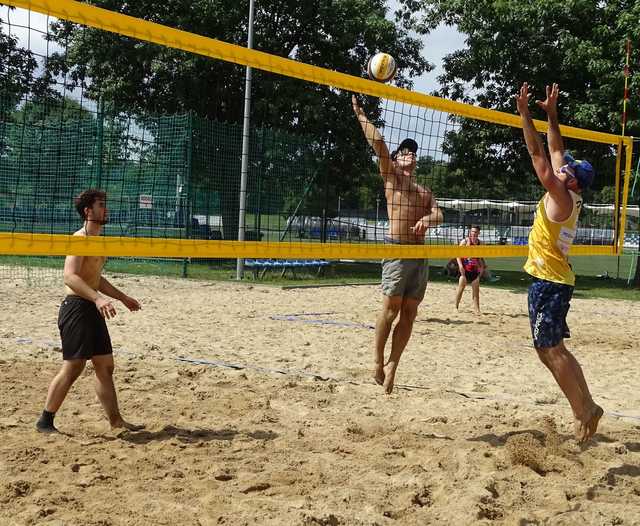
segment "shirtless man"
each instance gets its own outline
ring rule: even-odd
[[[456,293],[456,298],[455,305],[457,310],[461,300],[463,292],[467,284],[471,284],[472,288],[472,297],[476,314],[480,314],[480,303],[479,299],[480,285],[480,279],[486,269],[486,265],[483,258],[469,257],[456,258],[460,274],[458,287]],[[465,246],[480,245],[479,239],[480,227],[474,225],[471,228],[467,237],[460,242],[460,246]]]
[[[66,256],[64,268],[64,282],[67,295],[60,306],[58,322],[62,342],[63,366],[50,384],[44,410],[36,425],[38,431],[48,433],[57,432],[54,422],[54,416],[62,404],[71,386],[83,371],[87,360],[92,361],[96,377],[95,389],[112,429],[140,430],[143,426],[131,425],[123,419],[118,408],[117,398],[112,376],[114,369],[111,341],[105,320],[116,316],[116,310],[113,302],[102,294],[121,301],[130,311],[139,311],[141,307],[138,301],[124,294],[106,280],[101,274],[106,257]],[[76,201],[76,209],[84,221],[83,227],[73,234],[77,236],[98,236],[107,220],[106,193],[91,189],[82,192]]]
[[[423,244],[427,228],[433,227],[442,222],[442,214],[430,190],[417,184],[415,175],[417,144],[413,139],[405,139],[394,152],[390,153],[382,135],[368,119],[354,95],[352,99],[353,108],[367,140],[378,157],[380,174],[383,180],[389,220],[389,230],[384,242],[396,244]],[[424,297],[428,278],[428,261],[424,259],[385,259],[382,263],[382,279],[383,307],[377,319],[376,324],[373,379],[389,394],[393,391],[395,376],[400,358],[410,338],[418,306]],[[399,313],[400,317],[393,331],[391,351],[388,362],[384,362],[384,350],[394,321]]]
[[[575,283],[575,276],[568,262],[568,252],[576,234],[578,218],[582,205],[582,191],[590,186],[594,177],[594,170],[588,161],[577,161],[565,152],[558,121],[557,104],[559,89],[557,83],[546,87],[546,100],[536,102],[547,112],[548,124],[548,143],[550,159],[546,155],[541,139],[534,126],[528,107],[529,97],[528,86],[525,82],[516,96],[517,109],[521,116],[525,140],[535,172],[546,192],[538,204],[533,226],[529,236],[529,251],[524,270],[534,278],[528,293],[528,305],[530,322],[534,345],[541,361],[549,369],[568,400],[573,411],[575,436],[578,442],[585,442],[594,435],[603,412],[602,408],[593,401],[581,367],[571,352],[565,347],[564,339],[570,336],[566,320]]]

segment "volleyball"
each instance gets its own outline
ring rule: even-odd
[[[368,74],[371,79],[381,82],[387,82],[394,78],[397,70],[397,66],[393,57],[386,53],[377,53],[368,60],[367,70]]]

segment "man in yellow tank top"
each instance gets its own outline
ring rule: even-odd
[[[521,116],[525,140],[537,177],[547,191],[538,205],[534,222],[529,238],[529,254],[524,268],[533,278],[528,295],[529,316],[534,344],[540,359],[551,372],[571,405],[575,420],[575,434],[578,442],[585,442],[594,435],[603,412],[602,408],[593,402],[581,368],[574,356],[565,347],[564,340],[570,336],[566,320],[576,278],[567,259],[569,249],[576,235],[577,223],[582,203],[581,192],[591,184],[594,176],[593,167],[586,161],[577,161],[565,152],[558,122],[557,105],[559,90],[557,84],[546,88],[546,100],[536,102],[546,112],[548,119],[548,145],[551,159],[547,158],[541,138],[534,126],[528,107],[529,97],[528,86],[525,82],[516,98],[517,109]]]

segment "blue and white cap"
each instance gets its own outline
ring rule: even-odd
[[[590,187],[595,176],[595,172],[591,164],[585,160],[578,160],[574,159],[570,152],[565,152],[564,156],[564,160],[567,164],[569,168],[573,171],[574,175],[578,182],[580,189],[584,190]]]

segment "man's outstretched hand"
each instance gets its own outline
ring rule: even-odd
[[[528,107],[530,95],[528,91],[528,85],[525,81],[523,84],[515,98],[516,102],[517,110],[520,114],[524,116],[529,114],[529,109]]]
[[[553,116],[557,114],[557,104],[559,93],[559,88],[557,83],[555,83],[551,86],[546,85],[546,99],[543,101],[537,100],[536,104],[541,108],[549,115]]]

